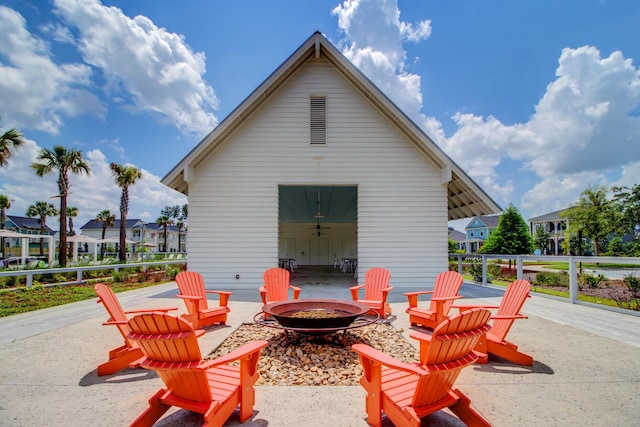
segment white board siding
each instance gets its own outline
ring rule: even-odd
[[[383,266],[392,272],[392,285],[401,286],[430,287],[437,273],[447,268],[447,188],[440,183],[441,172],[329,64],[322,61],[313,61],[306,64],[207,159],[196,167],[194,180],[189,187],[189,268],[203,273],[208,287],[260,287],[264,269],[277,265],[278,251],[278,185],[353,185],[358,187],[358,230],[357,241],[360,279],[368,267]],[[310,94],[327,96],[327,145],[309,145],[309,98]]]

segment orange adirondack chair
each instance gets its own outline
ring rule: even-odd
[[[366,408],[369,424],[375,427],[382,426],[382,412],[398,427],[417,427],[421,425],[421,419],[444,408],[448,408],[469,426],[488,426],[492,425],[484,417],[470,406],[470,399],[458,389],[452,388],[461,370],[475,361],[478,356],[472,351],[480,336],[490,328],[487,324],[491,311],[483,309],[472,309],[445,320],[435,328],[432,336],[416,332],[410,336],[419,340],[421,350],[420,363],[409,364],[397,360],[370,346],[363,344],[353,344],[352,349],[359,354],[364,372],[360,382],[366,391]]]
[[[97,373],[100,376],[112,374],[131,365],[131,364],[144,356],[136,344],[128,340],[127,335],[130,332],[127,323],[128,319],[127,314],[151,312],[156,311],[164,311],[177,310],[177,307],[165,308],[156,308],[124,311],[120,303],[112,289],[108,286],[103,284],[95,284],[94,289],[98,297],[98,303],[102,303],[110,317],[108,321],[103,323],[103,325],[116,325],[124,340],[124,344],[114,349],[109,352],[109,361],[98,366]]]
[[[293,299],[298,299],[301,292],[301,288],[291,285],[290,284],[290,274],[289,270],[281,268],[270,268],[265,271],[263,275],[264,281],[264,285],[259,288],[260,294],[263,304],[279,301],[284,301],[289,299],[289,291],[293,291]]]
[[[455,299],[462,298],[458,293],[463,281],[463,277],[458,273],[454,271],[447,271],[438,274],[435,282],[433,291],[421,291],[405,293],[403,294],[408,297],[409,306],[406,311],[409,315],[409,320],[412,326],[421,325],[427,328],[432,329],[448,317],[449,311],[452,304]],[[427,309],[418,307],[418,295],[432,294],[429,308]]]
[[[461,311],[476,307],[493,309],[497,308],[497,313],[490,318],[493,320],[491,331],[481,338],[474,349],[481,354],[478,363],[487,363],[489,353],[520,365],[529,366],[533,366],[533,358],[529,355],[523,353],[518,350],[518,346],[506,340],[506,337],[512,325],[516,319],[525,319],[528,317],[519,313],[526,299],[530,297],[530,283],[525,280],[516,280],[510,284],[507,288],[500,304],[496,306],[477,305],[473,306],[467,305],[453,306]]]
[[[196,329],[216,323],[225,324],[227,319],[227,313],[231,311],[228,305],[228,300],[232,292],[205,289],[204,280],[201,274],[191,271],[184,271],[177,274],[175,280],[181,293],[175,296],[181,298],[185,301],[187,312],[181,316],[193,324]],[[216,307],[209,307],[207,298],[207,294],[217,294],[219,297],[219,305]]]
[[[255,341],[214,360],[202,360],[196,331],[186,319],[166,313],[156,312],[136,316],[129,320],[128,325],[131,331],[128,336],[130,340],[138,344],[145,356],[141,363],[141,367],[156,371],[165,385],[149,399],[149,406],[130,426],[152,426],[172,405],[204,415],[204,426],[222,426],[236,408],[240,405],[240,421],[244,422],[252,416],[255,399],[255,391],[253,386],[259,377],[257,366],[261,349],[268,345],[267,340]],[[239,360],[239,365],[233,362]]]
[[[351,294],[354,301],[368,305],[371,309],[377,313],[384,319],[389,314],[393,314],[387,300],[388,293],[394,288],[389,286],[390,276],[390,272],[384,268],[377,267],[367,270],[365,274],[365,283],[361,285],[350,287]],[[360,289],[364,290],[363,299],[359,299]]]

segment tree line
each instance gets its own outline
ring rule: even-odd
[[[577,255],[640,256],[640,183],[632,186],[613,186],[609,188],[603,185],[585,188],[578,200],[560,213],[560,217],[566,219],[568,224],[565,232],[563,250],[565,255]],[[516,208],[511,203],[501,215],[496,229],[489,235],[478,253],[516,255],[529,254],[539,248],[543,254],[548,249],[552,236],[544,227],[539,227],[532,237],[526,223]]]
[[[60,244],[59,249],[59,263],[62,268],[66,266],[68,255],[67,236],[73,234],[73,217],[78,216],[78,208],[67,205],[71,185],[69,179],[70,174],[91,174],[90,168],[83,156],[81,151],[71,148],[55,145],[52,149],[42,148],[36,157],[36,161],[31,165],[36,175],[41,178],[46,175],[57,174],[58,193],[55,197],[59,198],[59,210],[51,203],[44,201],[37,201],[27,208],[26,216],[39,218],[41,234],[46,230],[46,217],[59,215]],[[126,261],[126,223],[129,207],[129,188],[142,178],[142,173],[136,166],[111,163],[109,168],[117,186],[121,188],[120,206],[119,259],[122,263]],[[182,206],[166,206],[161,212],[160,216],[156,221],[164,230],[164,247],[167,248],[167,228],[175,223],[181,232],[185,228],[188,209],[186,204]],[[25,141],[22,133],[15,128],[5,131],[0,137],[0,167],[6,166],[15,149],[23,145]],[[106,210],[97,214],[95,220],[103,223],[103,240],[108,226],[115,224],[115,216]],[[0,229],[4,229],[6,220],[6,210],[11,207],[10,198],[0,193]],[[43,241],[41,238],[39,253],[43,254]],[[179,236],[178,242],[179,248],[181,244]],[[104,256],[104,245],[102,251]]]

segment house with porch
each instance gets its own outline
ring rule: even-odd
[[[294,259],[298,266],[334,265],[342,259],[357,260],[359,282],[370,267],[385,267],[391,271],[391,285],[423,288],[432,286],[436,275],[448,268],[448,220],[499,213],[502,209],[413,122],[324,36],[316,31],[161,180],[164,184],[188,196],[189,210],[188,248],[190,269],[202,273],[208,288],[240,287],[257,289],[263,282],[263,273],[267,268],[278,266],[281,258]]]
[[[491,233],[497,228],[499,220],[499,215],[484,215],[482,216],[474,217],[465,228],[467,253],[476,253],[482,246]]]
[[[539,228],[543,228],[549,235],[550,239],[548,247],[543,255],[563,255],[564,251],[565,233],[568,226],[568,219],[560,215],[568,209],[563,209],[528,219],[531,237],[535,237],[536,233]]]
[[[142,248],[149,253],[164,253],[185,252],[186,246],[186,234],[185,230],[180,230],[174,225],[167,226],[167,244],[165,249],[164,242],[164,227],[156,223],[147,223],[139,219],[127,219],[125,224],[127,240],[135,242],[138,251]],[[92,219],[80,227],[82,234],[97,239],[102,239],[103,223]],[[116,219],[113,226],[107,227],[105,235],[105,239],[120,236],[120,220]],[[180,232],[180,244],[183,250],[179,250],[178,243],[178,235]],[[106,245],[115,246],[114,243]]]
[[[5,229],[9,231],[23,235],[41,235],[40,218],[25,217],[12,215],[6,215]],[[21,256],[22,252],[22,237],[3,237],[3,254],[4,258],[11,257]],[[35,237],[29,240],[28,247],[28,255],[37,255],[39,252],[40,239]],[[43,236],[53,236],[57,232],[45,224]],[[44,238],[43,245],[44,249],[48,254],[48,248],[52,239]]]

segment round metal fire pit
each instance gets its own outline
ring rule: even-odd
[[[309,335],[322,335],[334,333],[340,331],[346,332],[347,329],[365,326],[378,320],[379,316],[376,312],[371,312],[371,316],[363,316],[371,311],[367,305],[351,301],[320,299],[308,299],[306,300],[294,300],[280,301],[267,304],[263,307],[263,313],[258,313],[254,318],[256,323],[268,326]]]

